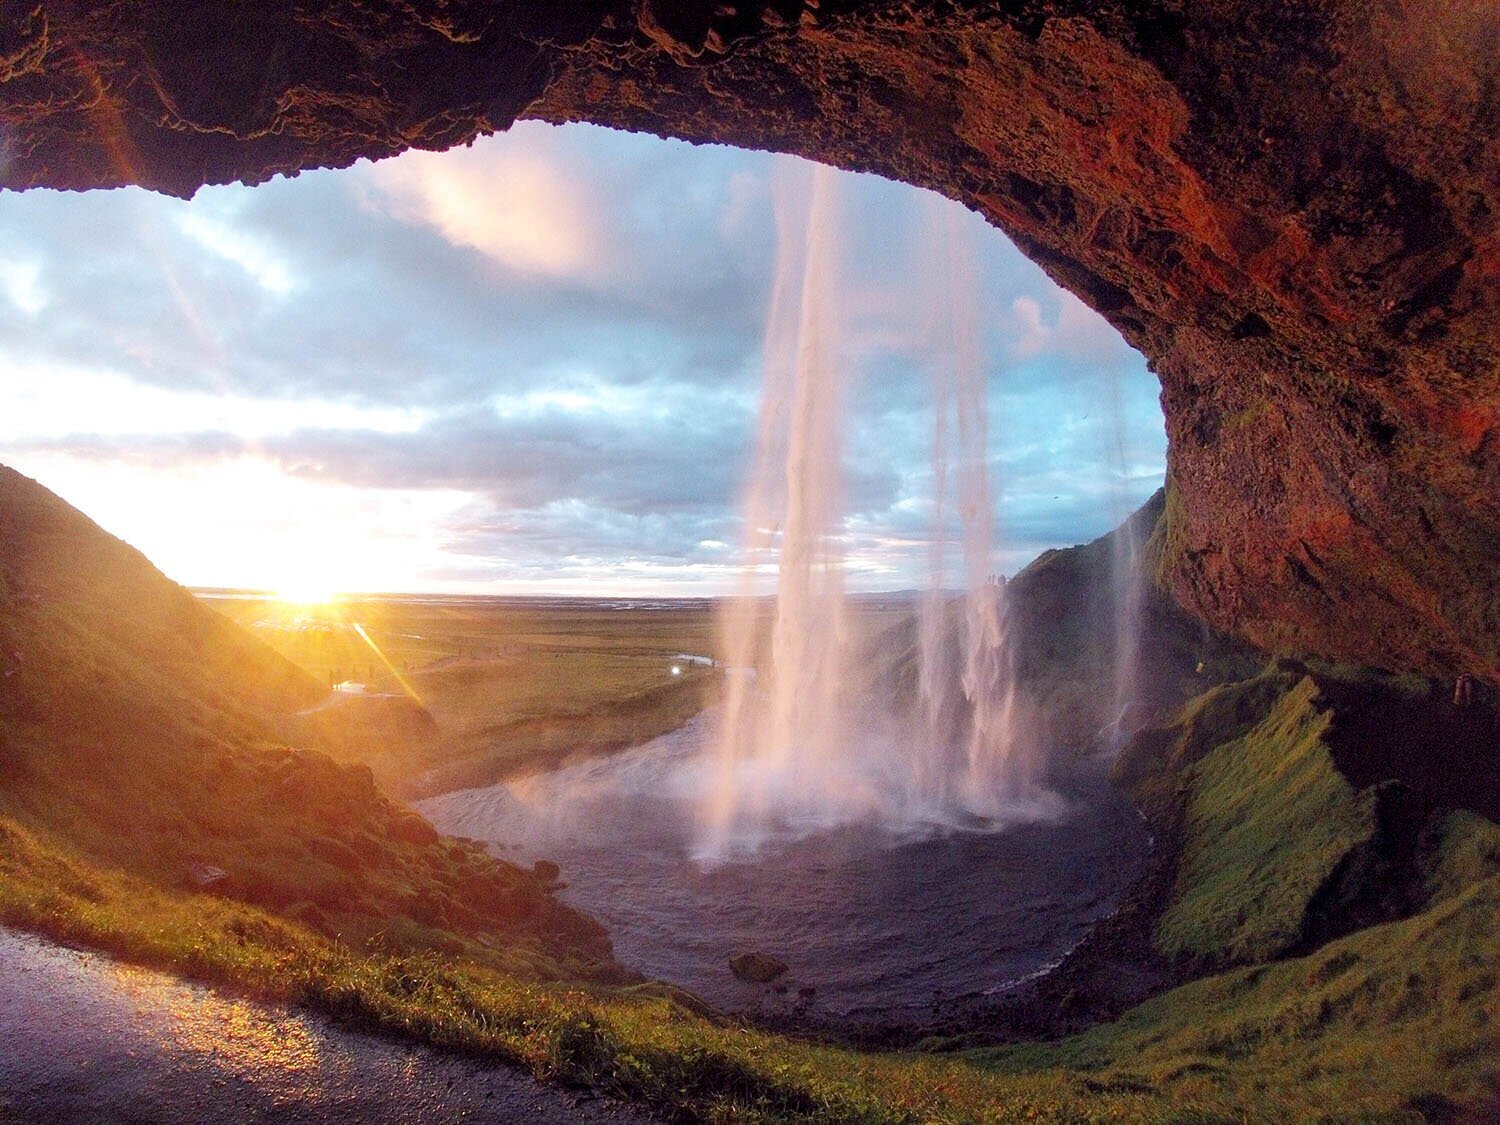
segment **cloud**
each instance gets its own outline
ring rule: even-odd
[[[171,547],[164,523],[132,514],[150,480],[185,505],[184,482],[231,470],[248,482],[273,473],[279,498],[309,497],[310,514],[364,496],[381,519],[426,519],[408,534],[439,547],[421,562],[420,583],[559,580],[727,589],[760,384],[762,342],[777,239],[771,186],[789,159],[579,127],[528,125],[454,153],[424,153],[247,188],[205,188],[191,204],[135,191],[8,195],[0,219],[0,457],[61,475],[129,540],[136,519],[172,574],[174,549],[195,568],[208,565],[203,545]],[[1029,551],[1095,536],[1158,479],[1165,449],[1155,382],[1117,335],[978,218],[876,177],[842,174],[837,282],[847,378],[848,541],[864,583],[913,585],[930,531],[930,347],[953,286],[976,296],[992,408],[993,460],[1011,562]],[[935,217],[955,228],[976,259],[956,275],[933,255]],[[135,494],[86,484],[128,474]],[[214,506],[205,500],[192,519],[210,527]],[[392,498],[442,497],[430,506]]]
[[[1009,357],[1017,363],[1048,355],[1077,360],[1096,365],[1128,363],[1135,354],[1108,322],[1071,293],[1055,288],[1047,297],[1056,310],[1049,323],[1043,308],[1043,298],[1029,294],[1018,295],[1010,303],[1008,323]]]
[[[279,298],[287,298],[299,286],[284,257],[267,240],[257,237],[235,221],[236,206],[222,207],[206,202],[194,208],[180,208],[176,217],[180,230],[204,249],[240,267],[265,291]],[[217,201],[230,202],[219,196]]]
[[[514,147],[479,146],[442,153],[415,151],[400,159],[380,162],[370,173],[372,203],[401,221],[431,224],[452,245],[471,248],[520,273],[576,278],[609,268],[602,258],[605,243],[594,228],[600,209],[580,180],[542,152]]]
[[[49,297],[40,284],[41,266],[36,260],[0,260],[0,290],[16,309],[30,317],[36,317],[49,304]]]

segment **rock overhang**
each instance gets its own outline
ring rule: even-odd
[[[134,183],[174,194],[420,148],[447,148],[525,118],[577,121],[788,152],[933,188],[978,210],[1145,353],[1160,378],[1170,444],[1168,517],[1160,579],[1187,608],[1266,648],[1500,681],[1500,86],[1500,9],[1482,3],[1289,4],[1275,0],[959,3],[760,0],[732,5],[681,0],[579,0],[573,3],[362,0],[205,5],[182,0],[116,0],[99,4],[21,2],[0,11],[0,186],[86,189]]]

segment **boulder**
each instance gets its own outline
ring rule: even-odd
[[[758,952],[741,952],[730,955],[729,965],[732,972],[737,979],[750,983],[768,983],[777,979],[787,971],[788,966],[777,958]]]
[[[404,843],[420,845],[437,843],[439,834],[428,821],[416,813],[400,809],[388,825],[389,836]]]
[[[223,869],[211,864],[203,862],[193,862],[188,865],[185,875],[185,881],[191,886],[200,890],[207,890],[219,885],[229,878],[229,873]]]

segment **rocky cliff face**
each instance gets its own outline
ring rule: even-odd
[[[421,147],[442,149],[525,117],[574,120],[787,151],[932,187],[983,212],[1062,283],[1098,309],[1150,358],[1161,379],[1171,445],[1168,549],[1162,577],[1184,606],[1258,644],[1403,668],[1473,671],[1500,682],[1500,81],[1500,9],[1482,2],[1219,0],[1021,0],[1011,3],[611,0],[535,3],[468,0],[342,0],[209,6],[184,0],[119,0],[89,5],[20,2],[0,10],[0,185],[81,188],[136,183],[175,193]]]

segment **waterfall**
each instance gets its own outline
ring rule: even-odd
[[[708,811],[706,851],[715,853],[755,846],[773,817],[818,814],[817,804],[836,798],[844,732],[842,685],[846,637],[841,540],[842,508],[841,467],[842,365],[835,334],[833,233],[836,227],[837,181],[831,168],[782,165],[775,192],[778,232],[777,269],[767,324],[764,387],[751,480],[746,500],[748,559],[739,595],[728,606],[722,628],[728,683],[718,737],[718,777]],[[760,659],[763,615],[754,584],[773,546],[777,548],[777,587],[768,661]]]
[[[1141,521],[1128,516],[1117,528],[1111,542],[1111,594],[1113,605],[1113,692],[1114,734],[1111,749],[1118,750],[1132,732],[1131,705],[1139,701],[1138,670],[1142,608],[1146,581],[1142,572],[1143,549]]]
[[[1004,638],[1003,584],[994,568],[994,502],[989,471],[989,415],[978,298],[980,279],[972,241],[962,235],[960,210],[934,196],[928,198],[926,244],[938,250],[930,259],[940,272],[926,286],[931,301],[929,353],[934,385],[934,508],[929,589],[921,615],[921,685],[930,742],[919,754],[929,765],[920,778],[926,799],[958,804],[974,815],[998,814],[1011,787],[1014,752],[1014,676]],[[956,467],[964,588],[959,633],[961,648],[961,687],[969,718],[962,760],[954,763],[950,748],[952,736],[952,666],[942,639],[951,629],[945,604],[948,477]],[[957,446],[950,451],[948,438],[950,413],[956,423]],[[943,768],[930,768],[935,759]]]
[[[842,453],[847,371],[838,333],[837,180],[828,168],[781,164],[776,182],[777,264],[765,334],[765,380],[750,478],[744,501],[746,559],[740,589],[721,614],[721,651],[728,669],[699,849],[701,859],[752,851],[775,834],[861,821],[892,827],[1051,815],[1022,782],[1014,749],[1014,683],[1004,635],[1003,584],[994,577],[994,501],[988,469],[989,421],[978,305],[979,269],[954,207],[933,211],[924,245],[937,248],[920,265],[930,303],[920,358],[931,367],[934,391],[934,515],[929,557],[931,581],[918,612],[918,723],[880,712],[882,702],[858,696],[849,667],[854,654],[844,590]],[[954,607],[946,591],[950,491],[955,491],[965,593]],[[773,609],[756,596],[773,559],[777,583]]]
[[[1117,752],[1132,732],[1131,715],[1132,704],[1139,702],[1139,667],[1140,637],[1146,581],[1143,571],[1145,528],[1142,521],[1133,517],[1129,452],[1125,443],[1125,425],[1118,366],[1109,364],[1104,371],[1106,400],[1110,417],[1110,457],[1112,476],[1110,507],[1114,531],[1110,540],[1110,592],[1113,630],[1111,651],[1113,692],[1108,750]]]

